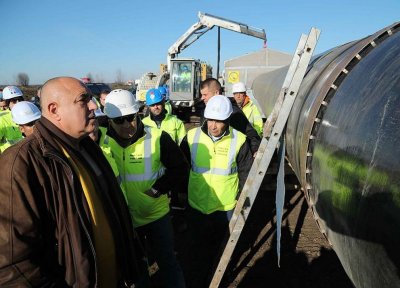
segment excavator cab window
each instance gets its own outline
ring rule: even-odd
[[[174,62],[172,65],[172,91],[175,92],[192,92],[193,82],[192,84],[193,79],[192,74],[192,62]]]

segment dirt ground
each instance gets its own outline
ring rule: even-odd
[[[343,269],[336,255],[325,238],[320,232],[304,197],[302,192],[297,189],[298,185],[295,176],[289,170],[286,174],[286,189],[285,208],[282,221],[281,252],[280,268],[277,264],[276,241],[275,200],[275,177],[274,172],[268,172],[240,238],[220,286],[218,287],[322,287],[326,288],[333,287],[349,288],[353,286]],[[176,249],[179,257],[181,241],[185,233],[182,229],[183,213],[177,213],[173,218],[176,236]]]
[[[277,263],[276,240],[276,224],[275,197],[277,165],[273,159],[259,192],[226,271],[219,287],[236,288],[256,288],[260,287],[289,288],[305,287],[310,288],[349,288],[354,287],[341,265],[337,256],[323,234],[319,230],[301,190],[296,177],[286,162],[285,169],[285,177],[286,193],[281,233],[280,268]],[[175,231],[175,246],[178,258],[184,253],[182,244],[186,231],[183,227],[186,219],[183,211],[174,212],[172,219]],[[155,267],[152,278],[153,287],[161,287],[159,276]],[[197,119],[192,119],[192,124],[185,124],[187,129],[198,125]]]
[[[345,273],[336,255],[325,238],[320,232],[308,206],[302,192],[289,185],[285,200],[285,209],[282,223],[281,250],[280,268],[277,264],[276,241],[275,202],[275,190],[268,188],[268,179],[259,194],[234,254],[228,271],[231,275],[225,278],[222,287],[343,287],[354,287]]]

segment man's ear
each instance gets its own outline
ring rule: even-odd
[[[58,121],[61,118],[59,114],[58,103],[54,102],[52,102],[47,105],[47,110],[49,117],[53,119]]]

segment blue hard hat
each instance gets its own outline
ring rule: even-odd
[[[163,96],[162,95],[158,89],[152,88],[154,89],[149,89],[146,94],[146,105],[152,105],[160,102],[163,100]]]

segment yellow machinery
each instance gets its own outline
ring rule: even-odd
[[[175,58],[179,53],[196,41],[204,34],[216,26],[222,28],[251,36],[262,39],[266,42],[266,35],[264,29],[253,28],[245,24],[204,13],[198,12],[199,21],[193,25],[169,48],[167,58],[167,65],[163,64],[160,65],[160,74],[147,73],[142,76],[137,87],[136,98],[140,101],[145,101],[145,95],[148,89],[158,87],[167,84],[169,88],[169,99],[174,107],[193,107],[196,103],[200,101],[200,82],[211,76],[211,69],[204,63],[199,60],[191,58]]]

